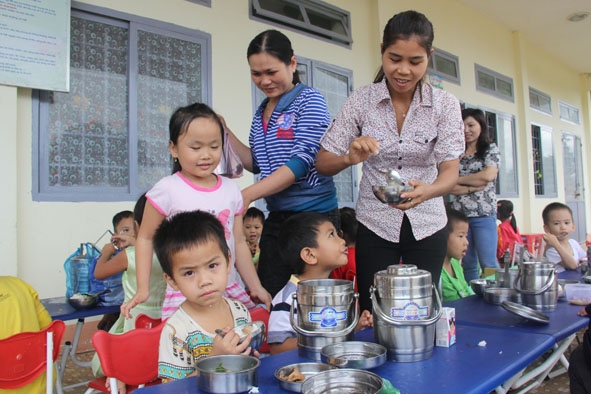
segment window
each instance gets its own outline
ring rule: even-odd
[[[532,137],[533,158],[532,156],[533,163],[535,195],[545,197],[555,197],[557,193],[555,174],[555,167],[553,155],[552,130],[549,128],[532,124],[531,129]]]
[[[297,68],[301,82],[318,90],[325,97],[331,117],[334,118],[346,100],[353,88],[352,75],[352,71],[318,61],[308,59],[297,56],[298,63]],[[357,200],[357,166],[351,166],[333,177],[337,191],[337,197],[339,202],[339,206],[347,206],[354,207]],[[254,100],[254,112],[265,97],[263,93],[253,84]],[[266,209],[264,202],[259,200],[256,205],[259,209],[264,210]]]
[[[551,98],[550,96],[535,89],[530,87],[529,89],[529,93],[530,107],[537,110],[550,115],[552,114],[551,102]]]
[[[277,25],[281,27],[287,27],[293,30],[308,33],[318,38],[336,43],[345,46],[350,47],[352,43],[350,13],[320,0],[249,0],[249,11],[252,18],[261,21]]]
[[[514,97],[513,80],[509,77],[500,74],[476,64],[475,63],[476,86],[478,90],[509,101],[513,102]]]
[[[132,200],[171,171],[168,143],[168,122],[171,114],[176,108],[196,101],[211,102],[209,90],[210,77],[210,37],[204,33],[159,22],[89,6],[80,6],[84,9],[72,10],[71,23],[70,93],[36,91],[33,112],[39,126],[35,133],[34,197],[38,200],[79,201],[117,201]]]
[[[579,109],[571,105],[561,101],[559,101],[559,107],[560,119],[574,124],[579,125],[580,121]]]
[[[518,181],[516,140],[515,131],[515,124],[513,116],[505,113],[498,113],[485,110],[489,131],[490,138],[498,146],[500,153],[500,166],[496,184],[496,192],[499,197],[518,197]]]
[[[445,80],[458,84],[460,84],[459,61],[458,57],[435,47],[435,50],[429,61],[429,70],[430,72],[439,76]]]

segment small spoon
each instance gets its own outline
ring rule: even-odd
[[[387,182],[389,186],[398,185],[402,186],[404,185],[402,180],[399,174],[396,170],[389,168],[385,160],[382,155],[378,154],[377,154],[384,168],[386,168],[387,178]]]
[[[388,180],[388,184],[390,185],[397,184],[401,186],[405,185],[404,184],[399,173],[394,169],[388,169],[387,174]]]

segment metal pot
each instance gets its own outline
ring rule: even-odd
[[[257,369],[260,363],[259,359],[253,356],[237,355],[221,355],[217,356],[209,356],[201,359],[195,364],[198,378],[197,381],[198,388],[203,391],[211,393],[240,393],[247,392],[253,387],[257,387]],[[220,371],[220,369],[225,369],[228,371]]]
[[[354,330],[359,318],[359,306],[356,301],[358,294],[354,292],[353,282],[347,280],[325,279],[300,281],[296,291],[293,295],[292,305],[290,313],[290,322],[297,334],[298,347],[300,356],[316,360],[321,360],[321,349],[327,345],[344,341],[353,340]],[[297,309],[297,322],[294,315]]]
[[[519,271],[517,276],[514,281],[514,287],[522,296],[522,304],[539,311],[552,311],[556,308],[558,296],[558,285],[554,264],[535,262],[522,262],[519,266]]]
[[[435,325],[442,313],[442,307],[439,295],[434,285],[431,281],[431,275],[428,271],[420,270],[414,265],[392,265],[385,270],[377,272],[374,276],[374,285],[370,290],[370,295],[373,307],[374,323],[374,334],[376,342],[388,348],[388,359],[393,361],[408,362],[419,361],[431,357],[434,344],[435,332]],[[433,296],[437,305],[433,308]]]

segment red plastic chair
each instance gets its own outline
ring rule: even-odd
[[[64,321],[55,320],[46,328],[37,332],[25,332],[16,334],[4,339],[0,340],[0,389],[14,389],[22,387],[37,379],[42,373],[46,371],[46,393],[53,393],[53,366],[59,354],[60,346],[65,327]]]
[[[151,329],[139,328],[118,335],[99,330],[93,334],[92,341],[99,358],[103,372],[110,380],[110,393],[117,394],[117,379],[126,383],[128,392],[144,386],[149,386],[161,383],[160,379],[157,379],[158,373],[158,359],[160,334],[165,324],[159,324]],[[87,393],[94,389],[109,394],[106,384],[106,377],[93,379],[88,385]]]
[[[253,321],[262,321],[265,325],[265,337],[264,341],[259,350],[260,353],[270,353],[270,348],[267,342],[267,336],[269,327],[268,324],[270,313],[266,308],[260,307],[250,312],[252,322]]]
[[[138,328],[149,329],[153,328],[157,326],[161,323],[161,318],[152,318],[149,316],[145,314],[141,314],[136,317],[135,324],[135,328],[138,329]]]

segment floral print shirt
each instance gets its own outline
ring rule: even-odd
[[[458,100],[451,93],[433,87],[426,83],[421,83],[415,92],[408,112],[404,120],[402,129],[398,131],[395,113],[385,79],[380,82],[367,85],[358,89],[350,96],[321,140],[324,149],[341,156],[348,151],[350,144],[355,138],[363,135],[375,138],[380,144],[380,154],[371,157],[363,163],[359,194],[356,210],[357,220],[380,237],[391,242],[399,242],[400,230],[404,215],[408,215],[415,239],[420,240],[433,234],[444,227],[447,221],[443,200],[441,197],[430,199],[404,212],[381,202],[373,195],[372,185],[387,185],[387,168],[396,168],[405,183],[411,180],[420,180],[426,183],[433,183],[438,175],[438,167],[440,163],[457,159],[464,150],[463,122]]]
[[[482,217],[496,215],[497,208],[496,187],[496,183],[493,179],[483,190],[457,196],[452,204],[453,208],[462,212],[469,217]],[[476,155],[464,156],[460,159],[460,176],[465,176],[479,172],[490,166],[499,168],[500,164],[500,152],[496,144],[491,143],[485,154],[484,159],[480,159]]]

